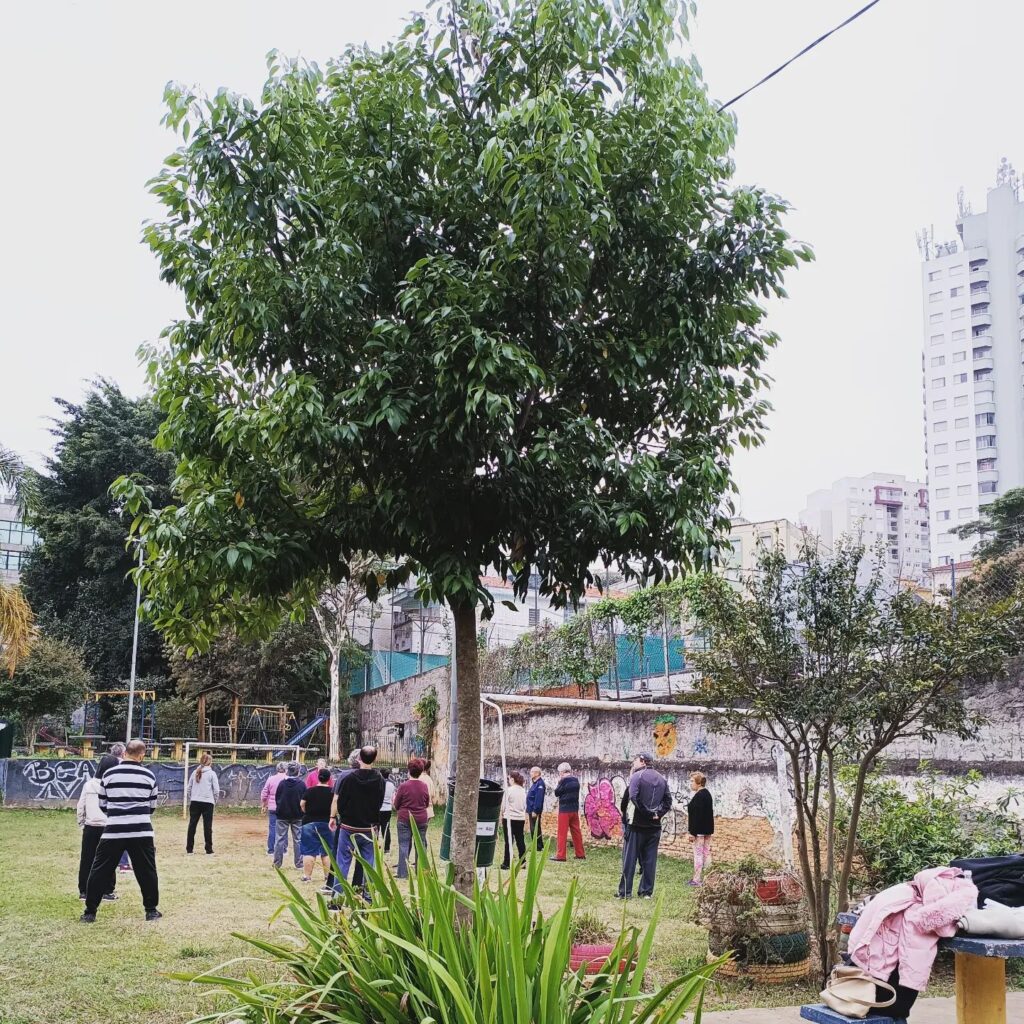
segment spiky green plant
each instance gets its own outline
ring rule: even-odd
[[[604,971],[588,980],[568,971],[576,882],[570,885],[564,904],[547,918],[541,911],[537,897],[544,859],[534,851],[526,866],[521,895],[516,884],[517,869],[498,889],[478,888],[472,898],[462,895],[436,873],[429,857],[421,854],[406,895],[387,868],[366,868],[371,902],[348,886],[339,899],[340,912],[332,912],[321,896],[311,906],[305,895],[282,873],[289,894],[282,909],[291,913],[298,928],[294,940],[275,942],[239,935],[264,956],[240,979],[227,972],[231,965],[187,979],[209,985],[227,997],[225,1007],[198,1019],[195,1024],[241,1020],[251,1024],[517,1024],[676,1024],[688,1010],[699,1023],[705,987],[722,960],[683,974],[654,993],[643,992],[643,980],[654,939],[657,909],[645,932],[632,928],[620,932]],[[475,910],[466,926],[456,926],[457,902],[466,900]]]

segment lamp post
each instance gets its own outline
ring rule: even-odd
[[[143,548],[140,542],[138,565],[140,571],[137,582],[131,668],[126,733],[126,744],[132,740],[132,727],[136,681],[137,656],[139,629],[139,616],[141,600],[141,570],[143,563]]]

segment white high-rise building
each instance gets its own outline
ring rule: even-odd
[[[925,585],[930,564],[927,489],[923,483],[909,480],[905,475],[875,473],[862,477],[849,477],[838,480],[831,487],[808,494],[807,505],[800,515],[801,523],[831,550],[843,536],[861,541],[870,551],[880,545],[883,550],[883,566],[891,577]]]
[[[1024,484],[1024,215],[1018,177],[1004,160],[995,187],[987,193],[985,212],[974,214],[961,198],[957,226],[961,241],[935,245],[929,233],[919,239],[923,254],[924,348],[922,359],[926,454],[931,515],[931,552],[935,566],[967,563],[978,538],[956,538],[949,531],[978,517],[979,509],[1009,489]]]

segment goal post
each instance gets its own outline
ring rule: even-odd
[[[212,743],[197,741],[187,741],[184,746],[182,814],[184,820],[188,815],[188,784],[190,761],[190,751],[193,746],[199,751],[219,749],[236,750],[292,751],[292,760],[298,763],[300,759],[300,753],[304,748],[297,744],[248,744],[226,743]]]

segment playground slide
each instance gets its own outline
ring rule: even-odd
[[[294,745],[302,745],[326,720],[327,715],[319,715],[300,729],[292,736],[288,740],[289,744]],[[275,759],[284,757],[288,752],[284,750],[274,751]]]

